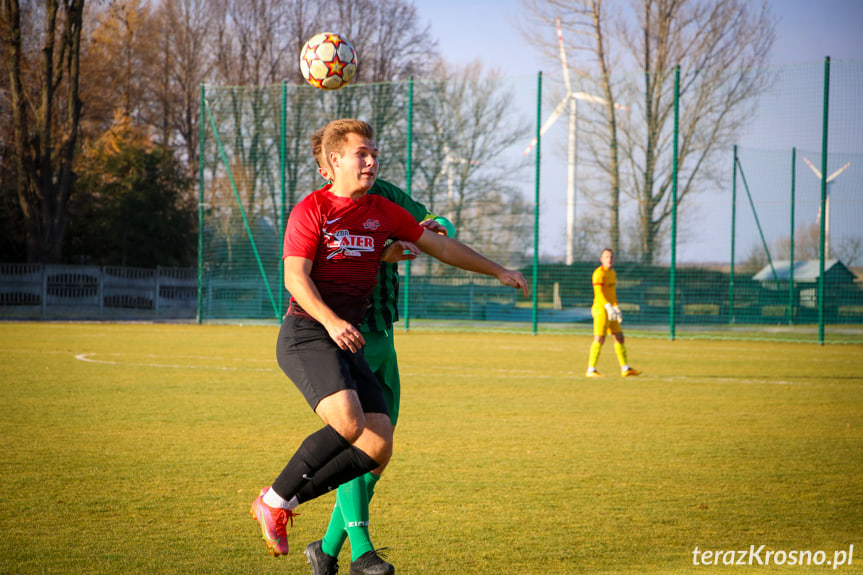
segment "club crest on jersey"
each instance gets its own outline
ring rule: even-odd
[[[331,250],[326,259],[331,259],[339,255],[356,257],[360,256],[364,253],[374,252],[374,238],[370,236],[356,235],[352,235],[349,230],[339,230],[328,235],[329,239],[326,246]]]
[[[369,230],[374,231],[378,229],[380,225],[379,221],[375,219],[368,219],[363,225],[365,229]]]

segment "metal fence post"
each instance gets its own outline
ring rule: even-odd
[[[679,151],[678,141],[679,137],[679,111],[680,89],[680,68],[679,63],[675,69],[674,98],[674,119],[672,171],[672,193],[671,248],[670,281],[669,316],[670,334],[670,339],[675,340],[676,280],[676,250],[678,187]]]
[[[535,172],[534,228],[533,273],[532,290],[532,332],[535,336],[537,332],[538,312],[538,297],[537,293],[538,283],[539,259],[539,227],[541,156],[541,135],[542,85],[542,72],[540,71],[537,76],[537,98],[536,127]]]
[[[729,322],[732,326],[735,322],[734,308],[735,300],[734,286],[735,280],[735,248],[736,226],[736,190],[738,162],[737,155],[737,145],[735,145],[733,152],[733,168],[732,191],[731,220],[731,247],[730,262],[729,285]]]
[[[406,169],[406,194],[411,197],[412,187],[412,149],[413,127],[413,98],[414,80],[412,75],[408,82],[408,99],[407,122]],[[404,285],[404,328],[406,332],[410,330],[410,289],[411,263],[409,260],[405,262]]]
[[[794,244],[795,232],[794,228],[795,220],[796,162],[796,147],[792,147],[791,181],[790,214],[790,240],[789,263],[789,278],[788,305],[787,316],[789,325],[793,325],[794,321],[793,317],[794,303]]]
[[[830,57],[826,56],[824,67],[824,84],[822,130],[821,175],[821,189],[820,248],[818,286],[818,322],[819,344],[824,345],[824,291],[825,253],[826,211],[827,190],[828,130],[830,70]]]
[[[201,83],[200,90],[199,140],[198,166],[199,176],[198,232],[197,284],[197,304],[196,319],[198,324],[202,323],[203,315],[203,245],[204,211],[204,164],[205,142],[205,111],[204,107],[205,97],[205,85]]]

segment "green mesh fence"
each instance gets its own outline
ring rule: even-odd
[[[286,218],[294,204],[322,184],[309,149],[311,132],[338,117],[360,117],[375,126],[381,162],[379,176],[403,188],[435,214],[446,216],[456,225],[458,239],[507,266],[521,269],[537,289],[529,300],[491,279],[449,268],[425,256],[402,268],[400,306],[402,327],[591,332],[592,274],[603,246],[617,247],[618,292],[626,331],[665,337],[730,337],[825,341],[863,341],[863,292],[858,273],[863,262],[863,203],[859,191],[863,166],[863,66],[861,62],[830,62],[748,72],[680,71],[677,133],[670,118],[675,98],[674,73],[664,74],[659,91],[668,118],[648,145],[648,104],[643,93],[644,75],[615,78],[619,197],[613,201],[608,105],[579,97],[575,111],[568,106],[540,139],[540,155],[530,144],[537,132],[537,117],[545,122],[568,96],[555,77],[465,78],[449,81],[414,81],[352,86],[328,93],[305,86],[201,87],[201,220],[198,317],[201,321],[280,320],[290,296],[283,289],[280,250]],[[733,110],[733,123],[722,132],[710,128],[728,121],[720,106],[704,105],[704,94],[719,84],[727,101],[748,81],[758,95]],[[569,92],[598,93],[594,79],[584,79]],[[644,167],[649,164],[654,178],[647,185]]]

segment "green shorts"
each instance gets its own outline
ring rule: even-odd
[[[390,414],[392,424],[395,426],[398,420],[400,399],[400,378],[392,328],[385,331],[363,332],[366,343],[363,349],[365,359],[376,376],[384,395]]]

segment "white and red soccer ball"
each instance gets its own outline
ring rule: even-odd
[[[333,90],[341,88],[350,82],[357,70],[357,57],[356,52],[351,44],[338,34],[332,33],[321,33],[314,36],[305,43],[300,55],[300,71],[305,80],[314,87],[327,90]]]

